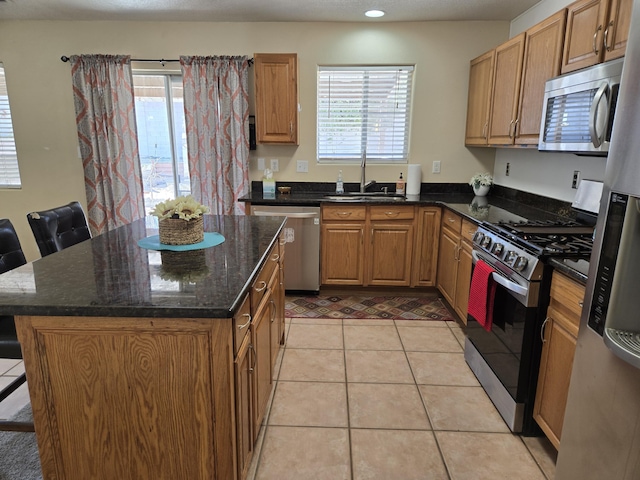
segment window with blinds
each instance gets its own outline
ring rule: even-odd
[[[0,187],[19,188],[21,184],[14,138],[13,128],[6,84],[3,64],[0,62]]]
[[[391,163],[407,163],[411,102],[413,66],[374,66],[342,67],[320,66],[318,70],[317,85],[317,154],[319,162],[359,162],[365,154],[368,162]]]

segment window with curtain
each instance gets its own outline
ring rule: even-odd
[[[359,162],[366,153],[367,162],[392,163],[407,163],[411,104],[413,66],[319,66],[317,77],[317,157],[319,162]]]
[[[0,62],[0,187],[5,188],[17,188],[21,187],[21,182],[18,163],[11,114],[3,64]]]
[[[191,192],[187,157],[187,150],[184,114],[182,76],[178,74],[157,74],[133,72],[137,131],[144,192],[145,211],[150,212],[159,202],[182,195],[187,195]]]

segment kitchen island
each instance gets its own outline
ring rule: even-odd
[[[147,227],[142,219],[9,272],[0,276],[0,315],[14,315],[25,364],[44,479],[109,478],[237,479],[236,395],[234,358],[248,328],[238,333],[239,326],[252,312],[254,282],[260,282],[261,296],[271,290],[261,280],[266,272],[278,271],[269,264],[280,259],[278,237],[284,225],[285,218],[225,217],[205,216],[205,231],[222,233],[226,241],[218,246],[186,252],[159,252],[138,247],[138,240],[157,233],[157,229]]]

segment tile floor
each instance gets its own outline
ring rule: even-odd
[[[537,480],[554,479],[555,451],[546,438],[529,438],[512,435],[463,359],[464,331],[454,322],[371,320],[298,319],[287,319],[287,341],[279,356],[271,405],[266,415],[249,475],[250,480],[322,479],[368,479]],[[0,419],[10,418],[29,401],[26,383],[0,405]],[[21,361],[0,359],[0,389],[25,370]]]
[[[274,389],[271,406],[267,412],[248,478],[255,480],[321,479],[404,479],[500,480],[553,479],[555,467],[555,451],[546,438],[527,438],[512,434],[464,361],[463,353],[464,331],[454,322],[371,320],[307,319],[287,319],[287,340],[275,370]]]

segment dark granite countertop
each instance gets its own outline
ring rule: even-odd
[[[147,227],[144,219],[132,223],[0,275],[0,315],[83,316],[197,318],[230,318],[236,311],[284,225],[284,218],[243,216],[206,216],[205,231],[222,233],[226,242],[214,247],[186,252],[161,252],[143,249],[136,244],[139,239],[157,234],[157,227]],[[149,218],[148,222],[157,224],[156,218]]]
[[[548,263],[556,270],[575,280],[583,285],[586,285],[589,267],[590,264],[588,260],[568,258],[551,258]]]

